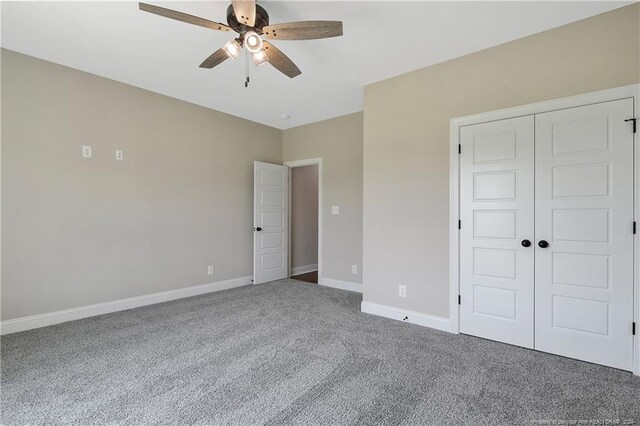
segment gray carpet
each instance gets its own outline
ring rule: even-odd
[[[72,322],[2,337],[2,424],[28,424],[377,424],[568,424],[560,422],[640,422],[640,378],[629,373],[463,335],[455,335],[360,313],[361,295],[290,280],[252,287],[246,287]]]

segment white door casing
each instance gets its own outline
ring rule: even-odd
[[[254,268],[253,279],[254,285],[286,278],[288,274],[288,168],[280,165],[258,162],[254,162]]]
[[[535,175],[536,193],[535,225],[536,229],[535,260],[535,349],[627,370],[633,370],[633,337],[631,332],[633,319],[633,157],[634,153],[632,127],[623,121],[633,115],[633,98],[625,99],[550,112],[536,115]],[[538,244],[543,239],[549,246],[542,249]]]
[[[460,308],[460,332],[529,348],[533,348],[534,340],[533,325],[534,317],[533,273],[534,205],[534,116],[527,116],[461,127],[460,132],[461,153],[460,158],[460,294],[462,302]],[[532,244],[526,247],[521,244],[526,239]]]

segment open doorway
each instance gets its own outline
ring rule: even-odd
[[[320,212],[321,198],[321,163],[317,159],[284,164],[290,167],[289,214],[290,219],[289,226],[289,258],[290,271],[289,276],[294,279],[311,283],[319,283],[320,232],[321,224]]]

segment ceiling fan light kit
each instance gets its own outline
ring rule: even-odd
[[[257,52],[252,54],[252,59],[255,65],[261,65],[269,61],[263,49],[262,49]]]
[[[241,51],[242,47],[239,41],[238,41],[234,39],[226,43],[223,48],[224,50],[230,58],[234,58],[238,57]]]
[[[256,53],[262,51],[263,45],[262,39],[258,34],[253,31],[249,31],[244,34],[244,38],[246,47],[248,51],[252,53]]]
[[[243,46],[249,52],[254,63],[260,65],[268,62],[276,69],[290,78],[294,78],[302,73],[300,69],[281,51],[263,38],[273,40],[279,39],[286,40],[307,40],[343,36],[343,27],[341,21],[303,21],[269,25],[269,16],[266,10],[253,0],[233,0],[227,11],[227,25],[173,10],[144,3],[139,3],[140,10],[183,22],[223,32],[236,31],[240,37],[228,42],[205,60],[199,67],[210,69],[220,64],[229,58],[235,58],[239,56]],[[244,86],[248,85],[248,77]]]

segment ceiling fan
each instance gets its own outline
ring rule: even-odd
[[[335,37],[343,35],[342,21],[301,21],[270,25],[267,11],[253,0],[233,0],[227,9],[227,25],[173,10],[144,3],[139,3],[140,10],[165,17],[218,31],[227,32],[234,31],[240,35],[227,43],[204,60],[200,67],[210,69],[230,58],[237,58],[245,46],[256,66],[268,62],[288,77],[293,78],[301,74],[300,70],[293,61],[271,43],[262,39],[277,40],[305,40]],[[244,86],[248,86],[248,77]]]

